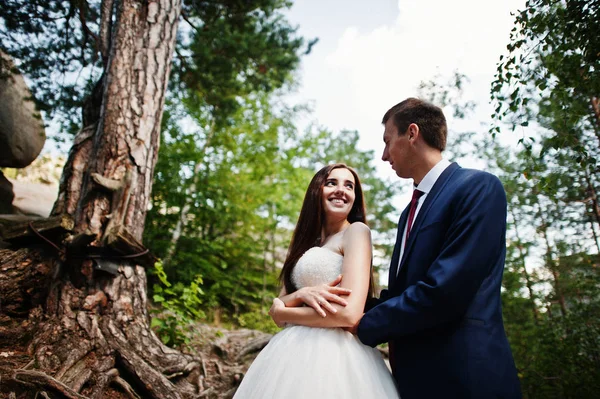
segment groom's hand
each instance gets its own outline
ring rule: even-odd
[[[357,329],[360,322],[362,318],[362,316],[361,315],[361,319],[358,320],[352,327],[348,327],[344,328],[343,329],[353,334],[353,335],[357,335]],[[364,316],[364,313],[363,314]]]
[[[296,293],[298,299],[315,310],[319,314],[323,317],[326,317],[326,311],[335,314],[337,311],[331,303],[336,303],[342,306],[347,306],[347,301],[340,296],[348,296],[351,292],[351,290],[346,288],[338,287],[342,279],[342,275],[339,275],[336,279],[326,284],[312,287],[306,287],[299,289]]]

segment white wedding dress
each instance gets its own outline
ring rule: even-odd
[[[320,399],[325,398],[356,399],[381,398],[399,398],[393,378],[378,350],[362,344],[356,336],[339,328],[316,328],[293,325],[286,328],[274,336],[254,361],[249,369],[235,395],[235,399],[259,398],[263,399],[276,398]],[[325,248],[315,247],[309,250],[301,257],[293,271],[292,279],[296,287],[314,286],[334,280],[341,272],[343,257]]]

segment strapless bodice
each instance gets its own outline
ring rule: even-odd
[[[326,248],[320,247],[314,247],[307,250],[298,261],[292,273],[292,281],[296,288],[300,288],[310,286],[314,286],[331,282],[341,273],[342,269],[343,256]]]

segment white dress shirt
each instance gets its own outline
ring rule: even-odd
[[[417,203],[417,207],[414,215],[413,226],[420,210],[428,194],[440,176],[448,166],[450,166],[451,162],[443,158],[425,175],[425,176],[419,184],[415,188],[424,193],[419,199]],[[407,224],[404,225],[401,246],[398,266],[396,270],[399,271],[404,251],[406,236]]]

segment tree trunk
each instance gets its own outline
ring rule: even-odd
[[[586,166],[584,170],[587,187],[587,192],[592,202],[592,210],[597,223],[600,225],[600,205],[599,207],[596,191],[592,182],[590,174]]]
[[[598,239],[598,235],[594,224],[595,223],[594,219],[590,213],[586,210],[585,213],[589,220],[594,240],[594,242],[596,246],[597,253],[600,253],[600,244]]]
[[[590,102],[595,118],[597,127],[600,128],[600,99],[597,97],[594,96],[590,97]],[[598,131],[597,128],[596,131]]]
[[[526,255],[523,249],[523,244],[519,234],[518,221],[515,213],[513,208],[511,206],[510,211],[514,221],[515,235],[517,239],[517,246],[519,253],[519,259],[521,263],[522,271],[523,275],[525,279],[533,314],[535,324],[537,325],[539,322],[539,316],[537,306],[535,302],[535,296],[533,288],[533,283],[529,274],[526,268]]]
[[[556,297],[559,304],[562,316],[566,316],[567,312],[566,304],[564,295],[563,295],[560,281],[560,277],[555,260],[553,258],[553,252],[547,232],[548,225],[543,215],[543,212],[540,205],[538,211],[538,215],[543,224],[539,229],[540,233],[541,233],[546,245],[546,267],[551,272],[553,279],[553,284]]]
[[[161,118],[181,4],[180,0],[120,0],[115,8],[114,26],[107,45],[107,30],[103,30],[103,47],[109,46],[107,65],[100,88],[102,97],[99,119],[94,121],[84,119],[84,126],[76,137],[61,179],[59,195],[52,215],[70,214],[75,222],[73,233],[54,243],[60,253],[45,255],[33,249],[0,250],[0,291],[5,302],[6,285],[3,279],[10,279],[18,287],[1,309],[2,316],[10,315],[7,311],[20,312],[22,320],[32,320],[30,309],[37,305],[43,314],[29,331],[34,335],[28,349],[33,361],[26,366],[14,370],[9,379],[26,396],[82,398],[123,397],[164,398],[184,398],[198,395],[199,363],[194,358],[164,346],[150,329],[147,308],[146,271],[135,254],[123,255],[109,249],[118,237],[125,235],[141,241],[159,143]],[[28,298],[27,274],[38,279],[38,293]],[[7,339],[1,328],[5,325],[0,323],[0,338]],[[26,328],[22,324],[12,326],[13,330]]]

